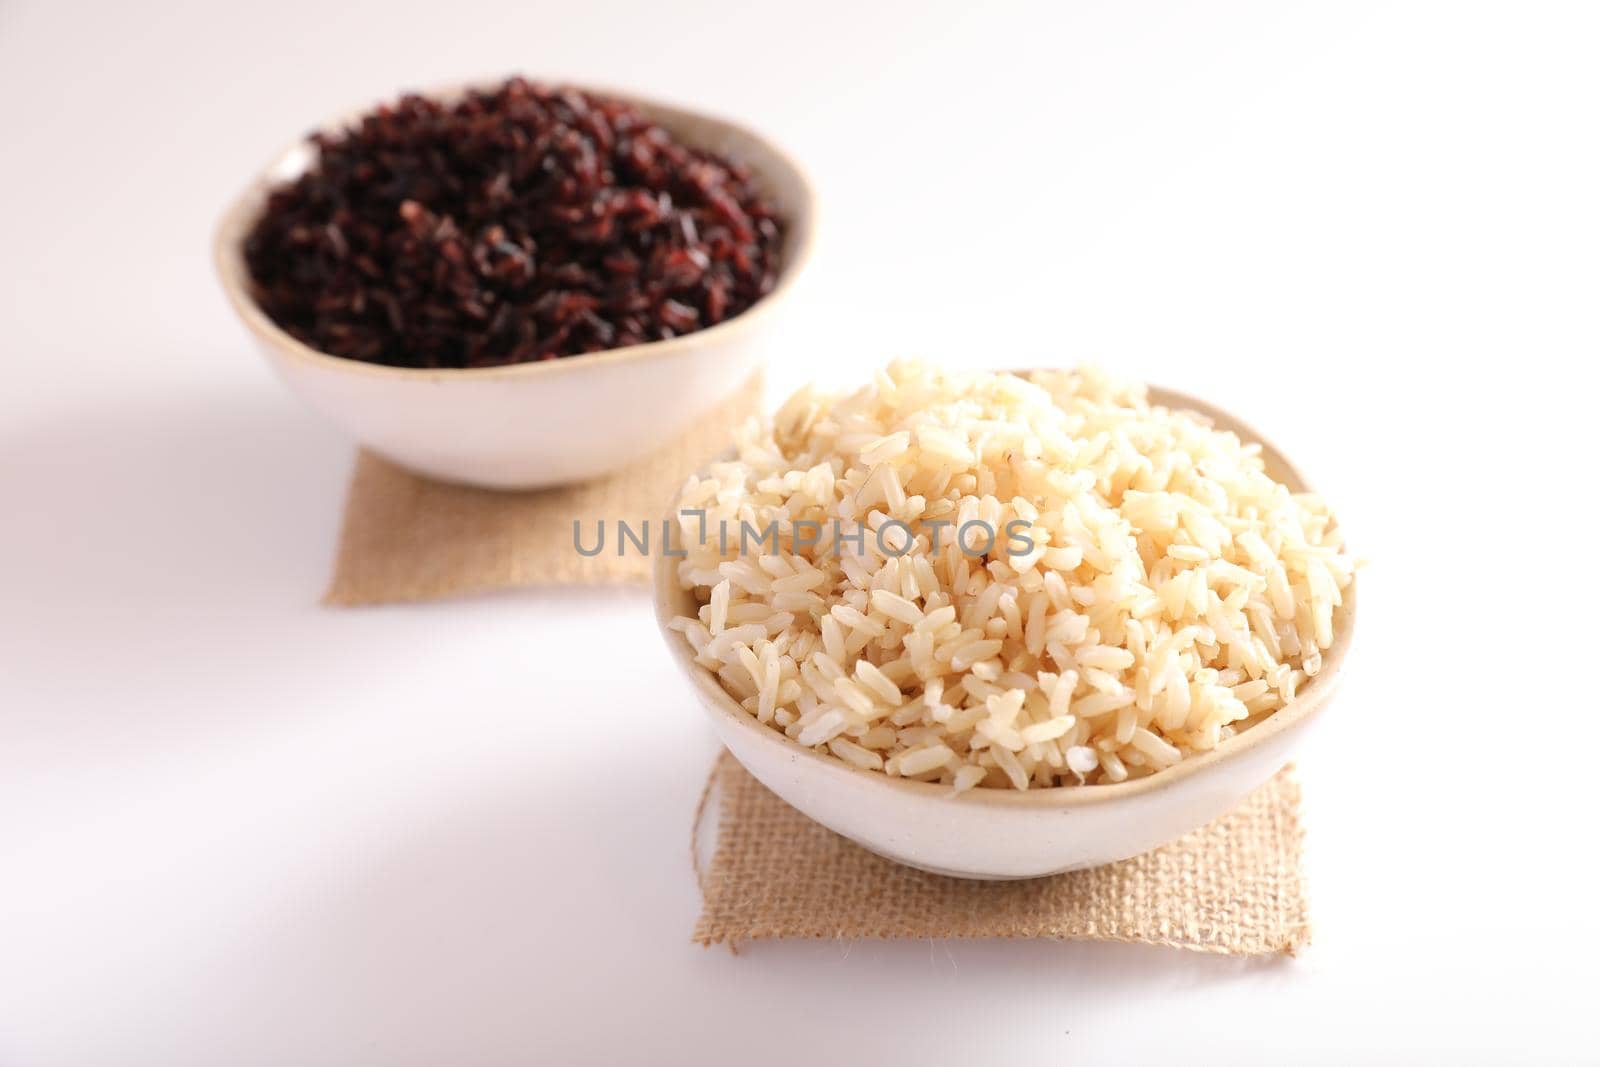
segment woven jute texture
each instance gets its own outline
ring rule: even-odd
[[[1056,938],[1148,943],[1237,957],[1296,952],[1309,938],[1306,892],[1301,867],[1300,791],[1287,767],[1230,813],[1176,841],[1136,857],[1102,867],[1041,878],[1006,882],[971,881],[929,874],[882,859],[806,818],[766,789],[724,751],[713,770],[707,794],[720,796],[717,842],[701,878],[702,910],[693,938],[705,945],[782,938],[837,939]]]
[[[359,456],[347,495],[342,532],[326,603],[347,606],[436,599],[524,586],[645,583],[649,579],[651,559],[631,545],[620,555],[615,523],[625,520],[636,533],[646,521],[657,534],[672,496],[684,479],[730,444],[736,423],[760,409],[762,384],[757,374],[719,407],[698,421],[683,437],[633,467],[590,483],[531,492],[502,492],[440,483],[421,477],[364,450]],[[593,547],[600,519],[608,529],[603,552],[584,556],[574,548],[573,522],[580,522],[584,546]]]

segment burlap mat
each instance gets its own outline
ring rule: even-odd
[[[617,555],[614,523],[624,519],[636,531],[648,520],[654,529],[684,479],[730,444],[737,421],[761,408],[762,384],[759,374],[678,440],[635,466],[591,483],[530,492],[502,492],[438,483],[412,473],[368,452],[360,452],[348,491],[339,549],[325,603],[346,606],[443,598],[514,587],[545,585],[645,583],[649,578],[651,559],[630,545],[626,554]],[[573,521],[581,521],[584,545],[593,545],[600,518],[608,525],[604,552],[585,557],[573,547]]]
[[[1134,858],[1098,868],[1021,881],[980,882],[927,874],[880,858],[806,818],[762,786],[724,750],[706,787],[721,796],[716,848],[700,876],[703,902],[693,939],[705,945],[780,938],[834,939],[1057,938],[1148,943],[1234,956],[1295,952],[1309,940],[1306,889],[1301,869],[1300,791],[1288,767],[1232,812],[1174,842]]]

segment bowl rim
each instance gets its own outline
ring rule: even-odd
[[[1151,795],[1222,765],[1314,717],[1332,698],[1353,639],[1356,615],[1356,577],[1343,592],[1341,606],[1336,610],[1334,642],[1323,654],[1323,668],[1300,689],[1292,700],[1243,732],[1226,739],[1215,748],[1141,778],[1115,783],[1030,788],[1026,790],[983,788],[953,793],[948,785],[896,777],[856,767],[830,754],[818,753],[757,720],[724,690],[711,671],[697,663],[683,634],[668,628],[676,613],[669,605],[678,590],[675,557],[656,555],[652,589],[657,624],[676,664],[688,674],[708,711],[759,744],[782,747],[793,760],[801,760],[825,774],[844,772],[921,799],[976,807],[1057,810],[1085,807]],[[1316,491],[1284,453],[1249,424],[1211,404],[1176,390],[1147,385],[1150,401],[1173,410],[1188,410],[1210,419],[1218,428],[1232,431],[1248,443],[1259,443],[1264,457],[1293,492]]]
[[[227,205],[213,230],[212,263],[225,295],[249,331],[289,358],[325,370],[384,378],[425,382],[509,379],[552,375],[674,354],[710,340],[721,342],[756,324],[790,293],[814,254],[817,195],[809,173],[792,154],[770,138],[737,121],[655,97],[586,82],[528,78],[531,82],[576,90],[633,104],[670,131],[678,122],[697,122],[760,145],[788,174],[799,191],[799,203],[783,205],[788,218],[782,261],[774,288],[738,315],[706,328],[666,340],[659,340],[583,354],[580,359],[568,358],[473,368],[412,368],[367,362],[320,351],[295,338],[270,318],[251,295],[248,266],[244,262],[243,243],[272,189],[285,182],[292,161],[309,153],[309,134],[278,151]],[[492,89],[521,74],[495,78],[462,80],[387,95],[341,111],[314,126],[313,132],[336,132],[376,108],[410,93],[449,102],[470,91]]]

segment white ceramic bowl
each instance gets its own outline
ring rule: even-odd
[[[537,488],[591,479],[640,460],[673,440],[745,382],[762,363],[765,344],[811,251],[816,200],[805,174],[791,158],[764,138],[731,122],[624,93],[595,88],[596,94],[627,100],[686,142],[744,163],[787,220],[788,228],[776,288],[744,313],[712,327],[682,337],[557,360],[492,368],[426,370],[383,366],[323,354],[300,342],[274,324],[254,301],[241,247],[271,188],[298,175],[314,160],[314,150],[302,141],[283,152],[225,213],[215,237],[214,261],[229,300],[280,376],[296,394],[361,444],[399,464],[439,480],[503,489]],[[371,108],[361,108],[323,125],[336,130]],[[464,91],[454,86],[427,94],[446,100]]]
[[[1281,769],[1332,695],[1352,637],[1356,594],[1352,584],[1337,617],[1334,645],[1323,655],[1323,669],[1285,707],[1218,747],[1142,779],[1113,784],[1027,790],[974,789],[954,796],[948,787],[859,770],[834,757],[816,753],[757,721],[724,691],[713,673],[696,663],[686,639],[666,627],[673,618],[698,610],[692,593],[678,587],[674,559],[660,555],[655,567],[657,621],[677,663],[686,672],[720,739],[747,770],[781,798],[816,821],[887,858],[935,873],[982,879],[1026,878],[1098,865],[1134,856],[1197,828],[1229,810]],[[1301,492],[1309,486],[1282,454],[1242,422],[1203,402],[1170,391],[1150,389],[1153,402],[1202,414],[1247,441],[1259,441],[1269,474]]]

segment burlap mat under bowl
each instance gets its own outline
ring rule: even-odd
[[[363,450],[349,487],[335,569],[324,603],[347,606],[443,598],[515,587],[547,585],[646,583],[652,560],[631,545],[619,556],[614,524],[621,519],[638,531],[646,521],[655,529],[672,496],[688,476],[728,446],[737,422],[760,409],[763,382],[759,373],[720,406],[701,419],[684,436],[633,467],[590,483],[528,492],[493,491],[430,481]],[[585,546],[593,545],[599,520],[607,522],[608,540],[599,555],[584,556],[573,548],[573,522],[580,521]]]
[[[882,859],[808,819],[761,785],[724,750],[706,788],[720,803],[716,847],[699,873],[703,900],[694,939],[705,945],[780,938],[832,939],[1055,938],[1148,943],[1234,956],[1295,952],[1309,941],[1306,889],[1301,869],[1300,791],[1288,767],[1230,813],[1174,842],[1128,860],[1092,869],[1041,878],[1006,882],[969,881],[926,873]]]

